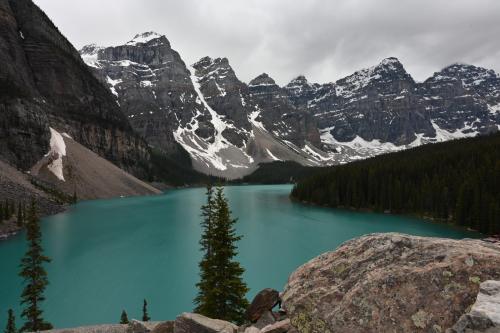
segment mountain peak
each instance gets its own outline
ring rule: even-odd
[[[376,70],[383,70],[389,72],[406,72],[403,65],[402,64],[397,57],[389,57],[384,59],[378,64],[378,65],[373,68]]]
[[[454,80],[462,81],[464,87],[476,86],[490,83],[495,84],[500,79],[500,75],[493,70],[464,63],[454,63],[437,72],[425,82],[436,82]]]
[[[102,49],[103,48],[94,43],[83,46],[79,51],[79,53],[82,55],[93,55],[97,54],[98,51]]]
[[[167,43],[168,45],[168,41],[165,36],[155,32],[151,31],[150,32],[146,32],[138,34],[130,41],[125,45],[131,45],[136,46],[140,44],[147,44],[154,40],[158,40],[162,39],[162,43]]]
[[[264,73],[258,76],[249,83],[249,86],[253,87],[256,86],[272,86],[276,85],[276,82],[266,73]]]
[[[293,85],[308,85],[309,83],[307,79],[304,75],[300,75],[298,76],[289,82],[288,86]]]

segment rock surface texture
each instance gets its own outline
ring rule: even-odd
[[[60,143],[64,150],[64,156],[59,156],[62,154],[53,149],[34,166],[31,170],[31,175],[44,182],[51,185],[61,192],[70,194],[73,193],[81,200],[98,199],[144,195],[160,194],[160,191],[148,184],[136,178],[118,167],[80,144],[68,136],[60,135]]]
[[[29,170],[48,151],[50,136],[49,126],[55,128],[70,135],[81,144],[128,171],[140,176],[145,176],[145,170],[141,163],[147,164],[148,157],[147,146],[135,133],[111,94],[92,74],[81,58],[78,52],[64,37],[46,15],[30,0],[0,0],[0,82],[0,158],[12,165],[23,170]]]
[[[184,313],[175,319],[174,329],[174,333],[236,333],[238,327],[231,323],[222,320],[212,319],[206,317],[198,314],[188,313]]]
[[[255,297],[252,302],[249,306],[246,312],[246,316],[249,321],[254,322],[260,319],[263,314],[271,310],[278,304],[279,300],[279,292],[275,290],[270,288],[266,288],[258,293]]]
[[[480,240],[457,240],[417,237],[398,234],[374,234],[346,242],[335,251],[321,255],[296,270],[290,277],[283,296],[283,303],[293,326],[303,333],[348,332],[445,332],[453,327],[459,319],[476,301],[481,282],[500,279],[500,247]],[[478,301],[484,305],[484,296],[479,295]]]
[[[258,77],[249,85],[239,81],[227,58],[215,58],[205,57],[190,67],[186,66],[180,55],[173,49],[165,36],[151,32],[136,35],[131,41],[119,46],[109,47],[86,46],[80,52],[83,58],[103,84],[107,85],[134,128],[153,146],[169,154],[181,146],[190,153],[195,168],[200,171],[229,178],[235,178],[249,173],[256,169],[259,163],[280,160],[292,160],[307,165],[320,165],[325,163],[318,155],[310,153],[308,146],[318,147],[320,143],[320,136],[314,119],[308,112],[293,105],[288,100],[284,90],[275,84],[267,84],[273,80],[267,76],[265,81]]]
[[[500,281],[485,281],[480,284],[480,290],[476,301],[469,312],[461,317],[459,321],[446,333],[472,333],[476,332],[481,333],[491,333],[500,332]]]

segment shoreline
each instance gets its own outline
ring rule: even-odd
[[[472,228],[458,225],[453,223],[449,220],[436,218],[424,215],[406,213],[381,212],[373,209],[365,208],[361,208],[359,209],[351,207],[334,207],[327,205],[322,205],[312,202],[299,200],[290,195],[289,197],[292,202],[306,206],[311,206],[321,208],[342,210],[352,212],[377,214],[391,216],[396,216],[412,218],[419,219],[424,222],[428,222],[443,225],[450,227],[456,228],[460,230],[464,230],[476,233],[482,237],[479,238],[484,239],[492,236],[493,235],[484,234]]]

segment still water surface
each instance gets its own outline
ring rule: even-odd
[[[45,251],[54,260],[48,267],[50,285],[46,293],[47,299],[44,305],[46,318],[58,328],[101,323],[117,323],[121,312],[124,308],[131,318],[141,318],[142,299],[148,299],[150,314],[153,320],[168,320],[185,311],[191,311],[198,273],[200,226],[199,208],[205,201],[203,188],[172,190],[160,196],[91,201],[79,203],[66,212],[44,219],[42,225]],[[291,187],[287,185],[271,186],[247,186],[227,187],[226,191],[234,216],[239,218],[237,225],[238,233],[244,236],[239,245],[240,253],[238,258],[246,270],[244,277],[250,288],[249,298],[265,287],[282,289],[289,275],[295,268],[321,253],[332,250],[346,240],[368,233],[392,231],[418,235],[458,238],[478,236],[473,233],[443,225],[405,217],[353,212],[301,205],[290,202],[288,197]],[[19,327],[19,298],[22,288],[21,282],[17,275],[19,262],[25,250],[24,233],[0,244],[0,328],[5,327],[7,308],[14,307]]]

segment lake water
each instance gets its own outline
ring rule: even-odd
[[[46,291],[45,317],[58,328],[100,323],[117,323],[121,312],[124,308],[131,318],[141,318],[142,299],[148,299],[150,314],[153,320],[168,320],[185,311],[192,311],[198,273],[200,226],[199,208],[205,201],[203,188],[170,191],[160,196],[91,201],[79,203],[64,213],[44,219],[42,225],[44,248],[53,261],[48,267],[50,285]],[[273,186],[250,186],[228,187],[226,191],[234,216],[239,218],[236,229],[244,237],[239,244],[240,253],[238,258],[246,270],[244,278],[251,290],[248,297],[267,287],[282,289],[290,273],[310,259],[324,252],[333,250],[344,241],[368,233],[392,231],[418,235],[458,238],[479,236],[460,229],[405,217],[353,212],[301,205],[290,201],[288,197],[291,187],[287,185]],[[19,296],[22,289],[21,280],[17,277],[19,260],[25,252],[24,233],[0,244],[0,330],[5,327],[8,307],[15,308],[18,327],[22,324],[19,315]]]

